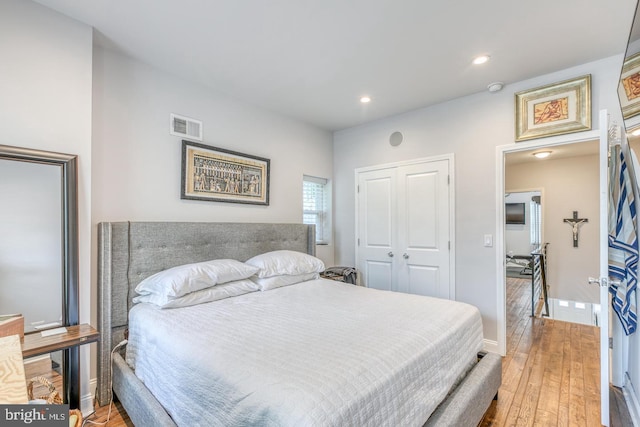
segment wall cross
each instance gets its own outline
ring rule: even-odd
[[[573,239],[573,247],[578,247],[578,242],[579,226],[583,223],[588,222],[588,218],[578,218],[578,212],[573,210],[573,217],[562,220],[566,223],[570,223],[572,227]]]

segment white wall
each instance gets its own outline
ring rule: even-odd
[[[92,28],[31,2],[22,0],[1,0],[0,5],[0,113],[2,127],[2,144],[78,155],[79,247],[80,322],[89,322],[90,315],[91,197],[91,111],[92,59]],[[89,360],[88,348],[81,348],[81,391],[83,395],[90,392],[88,384]]]
[[[569,158],[555,159],[551,157],[538,161],[519,164],[506,168],[505,183],[506,188],[528,188],[539,187],[544,188],[542,203],[542,212],[544,243],[548,241],[547,254],[547,275],[550,298],[600,304],[599,290],[597,286],[587,284],[588,277],[599,277],[599,185],[598,156],[590,155]],[[579,218],[587,218],[588,222],[580,225],[578,248],[573,247],[572,226],[562,220],[572,217],[572,211],[578,211]]]
[[[193,84],[107,49],[94,47],[93,157],[93,224],[103,221],[205,221],[298,223],[302,221],[302,180],[304,174],[332,179],[333,146],[330,133],[260,109],[224,96],[207,88]],[[169,113],[176,113],[203,121],[204,144],[237,151],[270,159],[270,206],[265,206],[180,199],[181,164],[181,138],[169,134]],[[333,245],[318,247],[318,255],[328,264],[333,264]]]
[[[497,293],[496,250],[483,246],[483,234],[496,234],[496,146],[512,144],[514,140],[514,93],[590,73],[592,77],[592,121],[597,129],[599,109],[611,109],[612,117],[621,122],[616,91],[622,60],[622,54],[530,80],[507,85],[501,92],[493,93],[483,92],[369,124],[337,132],[334,136],[334,151],[335,207],[336,243],[336,263],[354,265],[355,260],[354,225],[354,168],[450,153],[455,153],[456,210],[455,215],[456,299],[476,305],[481,311],[483,317],[485,340],[497,340]],[[406,139],[399,147],[391,147],[387,140],[393,131],[402,131]]]

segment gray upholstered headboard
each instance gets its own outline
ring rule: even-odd
[[[108,222],[98,224],[98,321],[101,338],[99,346],[97,397],[101,405],[108,403],[111,393],[111,372],[110,353],[114,346],[123,340],[128,323],[128,314],[136,285],[145,278],[160,271],[179,265],[215,259],[229,258],[244,261],[256,255],[274,250],[287,249],[315,255],[315,229],[313,225],[294,224],[218,223],[149,222]]]

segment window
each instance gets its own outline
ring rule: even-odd
[[[535,200],[530,201],[530,232],[531,246],[532,250],[539,249],[541,244],[541,207],[540,203]],[[539,200],[539,196],[534,196],[534,198]]]
[[[316,227],[316,244],[329,244],[331,233],[330,208],[330,200],[329,183],[327,179],[309,176],[303,176],[303,224],[314,224]]]

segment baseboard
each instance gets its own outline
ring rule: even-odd
[[[629,413],[634,426],[640,426],[640,403],[636,394],[635,389],[627,372],[625,376],[626,378],[625,384],[622,389]]]
[[[89,383],[89,392],[82,396],[80,403],[80,409],[84,417],[89,415],[94,412],[94,405],[95,391],[97,387],[97,378],[92,378]]]
[[[499,354],[498,344],[497,341],[490,340],[484,339],[483,342],[483,350],[486,352],[496,353]]]

